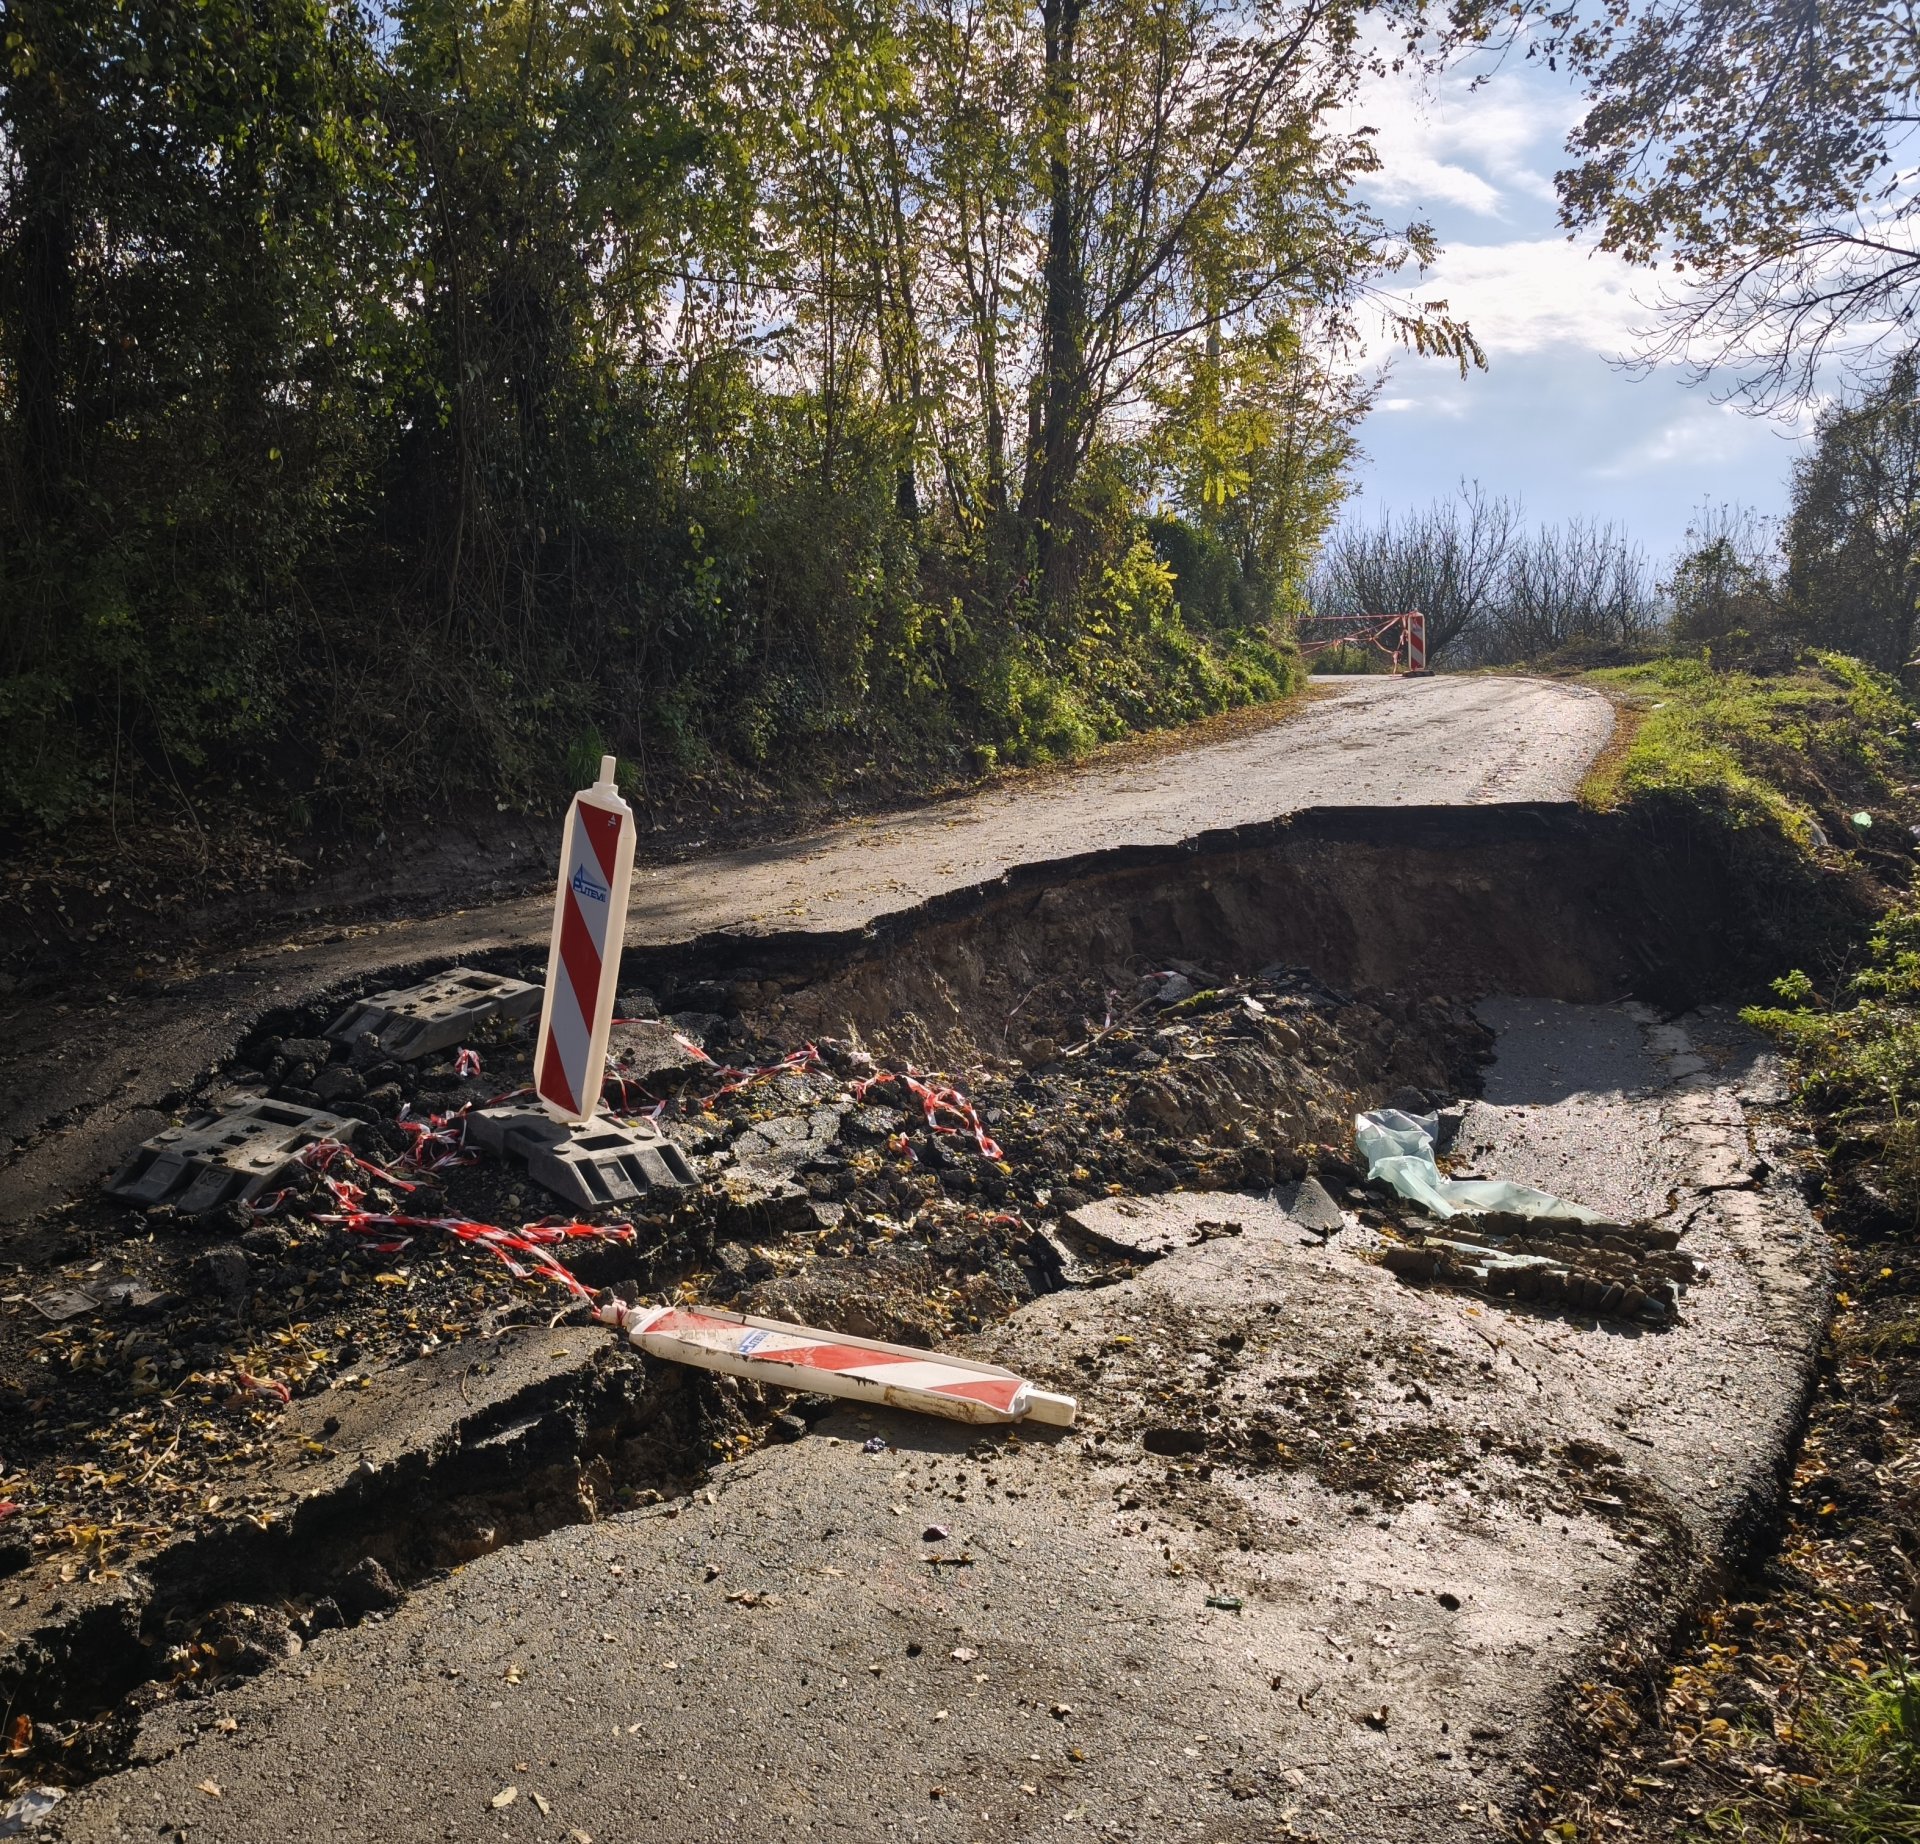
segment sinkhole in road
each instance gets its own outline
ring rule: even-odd
[[[637,1293],[689,1288],[749,1311],[925,1344],[989,1330],[1044,1293],[1110,1284],[1140,1264],[1077,1233],[1073,1213],[1096,1198],[1187,1191],[1262,1193],[1315,1172],[1351,1198],[1359,1176],[1345,1161],[1354,1109],[1386,1102],[1424,1109],[1476,1093],[1491,1039],[1474,1003],[1495,992],[1577,1003],[1636,997],[1677,1012],[1733,972],[1717,951],[1747,920],[1707,865],[1653,850],[1627,828],[1564,807],[1323,811],[1167,848],[1118,851],[1022,870],[843,935],[716,936],[625,957],[629,1008],[701,1036],[713,1060],[758,1068],[813,1042],[822,1064],[774,1074],[707,1108],[697,1062],[642,1073],[704,1179],[695,1193],[662,1199],[632,1244],[582,1248],[580,1278]],[[552,1301],[494,1315],[459,1338],[375,1348],[385,1262],[299,1222],[132,1223],[97,1198],[83,1208],[89,1253],[149,1262],[148,1278],[185,1301],[221,1235],[238,1239],[245,1283],[191,1334],[202,1351],[263,1341],[288,1310],[275,1291],[315,1289],[303,1312],[350,1330],[235,1469],[244,1486],[124,1553],[55,1540],[47,1524],[0,1556],[0,1585],[17,1609],[0,1663],[0,1707],[32,1716],[33,1743],[8,1771],[81,1781],[124,1762],[144,1709],[285,1662],[325,1628],[384,1613],[413,1584],[566,1524],[627,1512],[667,1516],[719,1466],[768,1437],[798,1438],[831,1409],[631,1357],[594,1333],[552,1331]],[[358,984],[258,1020],[202,1092],[244,1080],[278,1093],[274,1044],[313,1036],[348,997],[412,972],[383,967]],[[962,1082],[1004,1158],[926,1127],[903,1088],[872,1079],[913,1067]],[[475,1165],[441,1174],[448,1210],[494,1222],[539,1209],[501,1169]],[[477,1097],[450,1071],[397,1071],[385,1108],[449,1109]],[[530,1057],[521,1028],[485,1045],[491,1084],[504,1085]],[[95,1456],[57,1431],[39,1444],[49,1477]],[[113,1390],[98,1388],[64,1426],[108,1421]],[[520,951],[483,963],[539,978],[536,957]]]

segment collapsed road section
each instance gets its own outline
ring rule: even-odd
[[[1021,1837],[1071,1821],[1129,1836],[1196,1821],[1218,1836],[1401,1836],[1410,1809],[1465,1837],[1538,1811],[1552,1764],[1580,1742],[1580,1661],[1661,1640],[1720,1557],[1764,1529],[1824,1311],[1822,1245],[1772,1141],[1766,1065],[1725,1019],[1669,1012],[1702,979],[1668,954],[1604,828],[1563,810],[1344,817],[1040,870],[896,919],[854,941],[705,942],[629,963],[611,1069],[621,1111],[673,1143],[690,1179],[585,1215],[562,1246],[532,1236],[546,1207],[521,1168],[471,1156],[460,1124],[531,1070],[525,1025],[500,1019],[453,1055],[408,1062],[348,1043],[304,1065],[331,1007],[260,1021],[199,1099],[333,1092],[362,1127],[351,1166],[303,1166],[270,1211],[143,1212],[91,1198],[37,1228],[64,1271],[0,1322],[32,1394],[7,1449],[6,1696],[34,1785],[75,1790],[44,1822],[69,1836],[502,1835],[534,1817],[605,1837],[612,1808],[666,1837],[695,1831],[686,1801],[833,1836]],[[706,1300],[864,1337],[953,1346],[1081,1402],[1080,1428],[968,1434],[633,1357],[591,1324],[527,1251],[452,1226],[520,1236],[583,1281],[641,1299]],[[1611,1226],[1589,1240],[1480,1226],[1481,1245],[1559,1279],[1523,1298],[1465,1234],[1362,1179],[1351,1141],[1357,1111],[1454,1109],[1448,1168],[1577,1197]],[[721,1718],[746,1738],[733,1761],[697,1744]],[[1716,893],[1667,884],[1658,900],[1711,907]]]

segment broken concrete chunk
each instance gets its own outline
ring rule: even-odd
[[[577,1127],[556,1121],[539,1108],[510,1106],[476,1111],[467,1117],[469,1137],[490,1151],[524,1160],[531,1178],[578,1209],[626,1204],[656,1189],[684,1187],[695,1182],[695,1175],[682,1150],[651,1121],[622,1123],[600,1118]]]
[[[653,1076],[694,1066],[701,1059],[681,1043],[671,1024],[655,1019],[636,1019],[611,1027],[607,1050],[613,1072],[631,1081],[644,1082]]]
[[[401,1603],[403,1596],[386,1569],[373,1557],[365,1557],[349,1571],[339,1584],[332,1598],[349,1621],[357,1621],[372,1613],[390,1611]]]
[[[821,1158],[837,1142],[844,1109],[825,1105],[804,1116],[781,1116],[756,1123],[735,1140],[731,1149],[737,1166],[786,1175]]]
[[[1163,1197],[1120,1197],[1095,1200],[1067,1211],[1067,1225],[1107,1251],[1139,1261],[1151,1261],[1229,1232],[1220,1225],[1195,1220],[1177,1196]],[[1067,1188],[1062,1187],[1054,1193],[1057,1203]]]
[[[324,1039],[290,1038],[277,1041],[276,1057],[287,1066],[306,1064],[318,1067],[329,1063],[333,1052],[333,1045]]]
[[[709,1011],[687,1010],[668,1014],[661,1020],[664,1025],[686,1037],[704,1049],[710,1044],[724,1040],[729,1028],[729,1020],[723,1015]]]
[[[1339,1206],[1317,1178],[1307,1177],[1295,1184],[1281,1186],[1274,1195],[1281,1208],[1305,1228],[1327,1236],[1343,1228],[1345,1219]]]
[[[317,1072],[312,1084],[313,1091],[325,1105],[332,1105],[345,1101],[363,1100],[367,1092],[367,1085],[363,1076],[344,1064],[330,1064]]]
[[[815,1203],[808,1192],[790,1178],[766,1167],[737,1167],[722,1174],[715,1187],[723,1233],[745,1236],[783,1235],[815,1230],[822,1226],[815,1214]]]
[[[467,967],[459,967],[412,987],[373,994],[348,1009],[327,1028],[327,1038],[338,1044],[352,1045],[369,1032],[378,1039],[381,1053],[395,1061],[411,1061],[461,1044],[482,1024],[495,1019],[516,1019],[537,1012],[543,994],[540,986]]]
[[[198,1265],[201,1273],[210,1286],[229,1301],[236,1303],[245,1298],[252,1289],[252,1267],[245,1252],[235,1245],[223,1245],[204,1252]]]
[[[250,1200],[287,1172],[303,1148],[325,1139],[350,1144],[363,1126],[359,1121],[284,1101],[252,1099],[197,1118],[150,1139],[106,1187],[109,1195],[147,1206],[166,1202],[182,1215],[197,1215],[226,1203]]]

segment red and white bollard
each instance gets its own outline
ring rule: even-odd
[[[535,1088],[544,1106],[556,1119],[577,1124],[590,1120],[598,1108],[618,979],[635,843],[634,818],[614,783],[615,757],[605,756],[596,783],[576,795],[568,815],[561,857],[545,995],[536,1042]]]
[[[1407,671],[1411,674],[1424,674],[1427,670],[1426,619],[1422,611],[1410,611],[1403,616],[1405,653],[1407,660]]]

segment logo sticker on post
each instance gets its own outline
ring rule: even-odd
[[[536,1043],[535,1087],[542,1104],[556,1119],[576,1125],[590,1120],[598,1108],[617,986],[635,844],[634,816],[615,785],[615,757],[601,759],[599,780],[576,795],[568,815],[561,858],[545,996]]]

